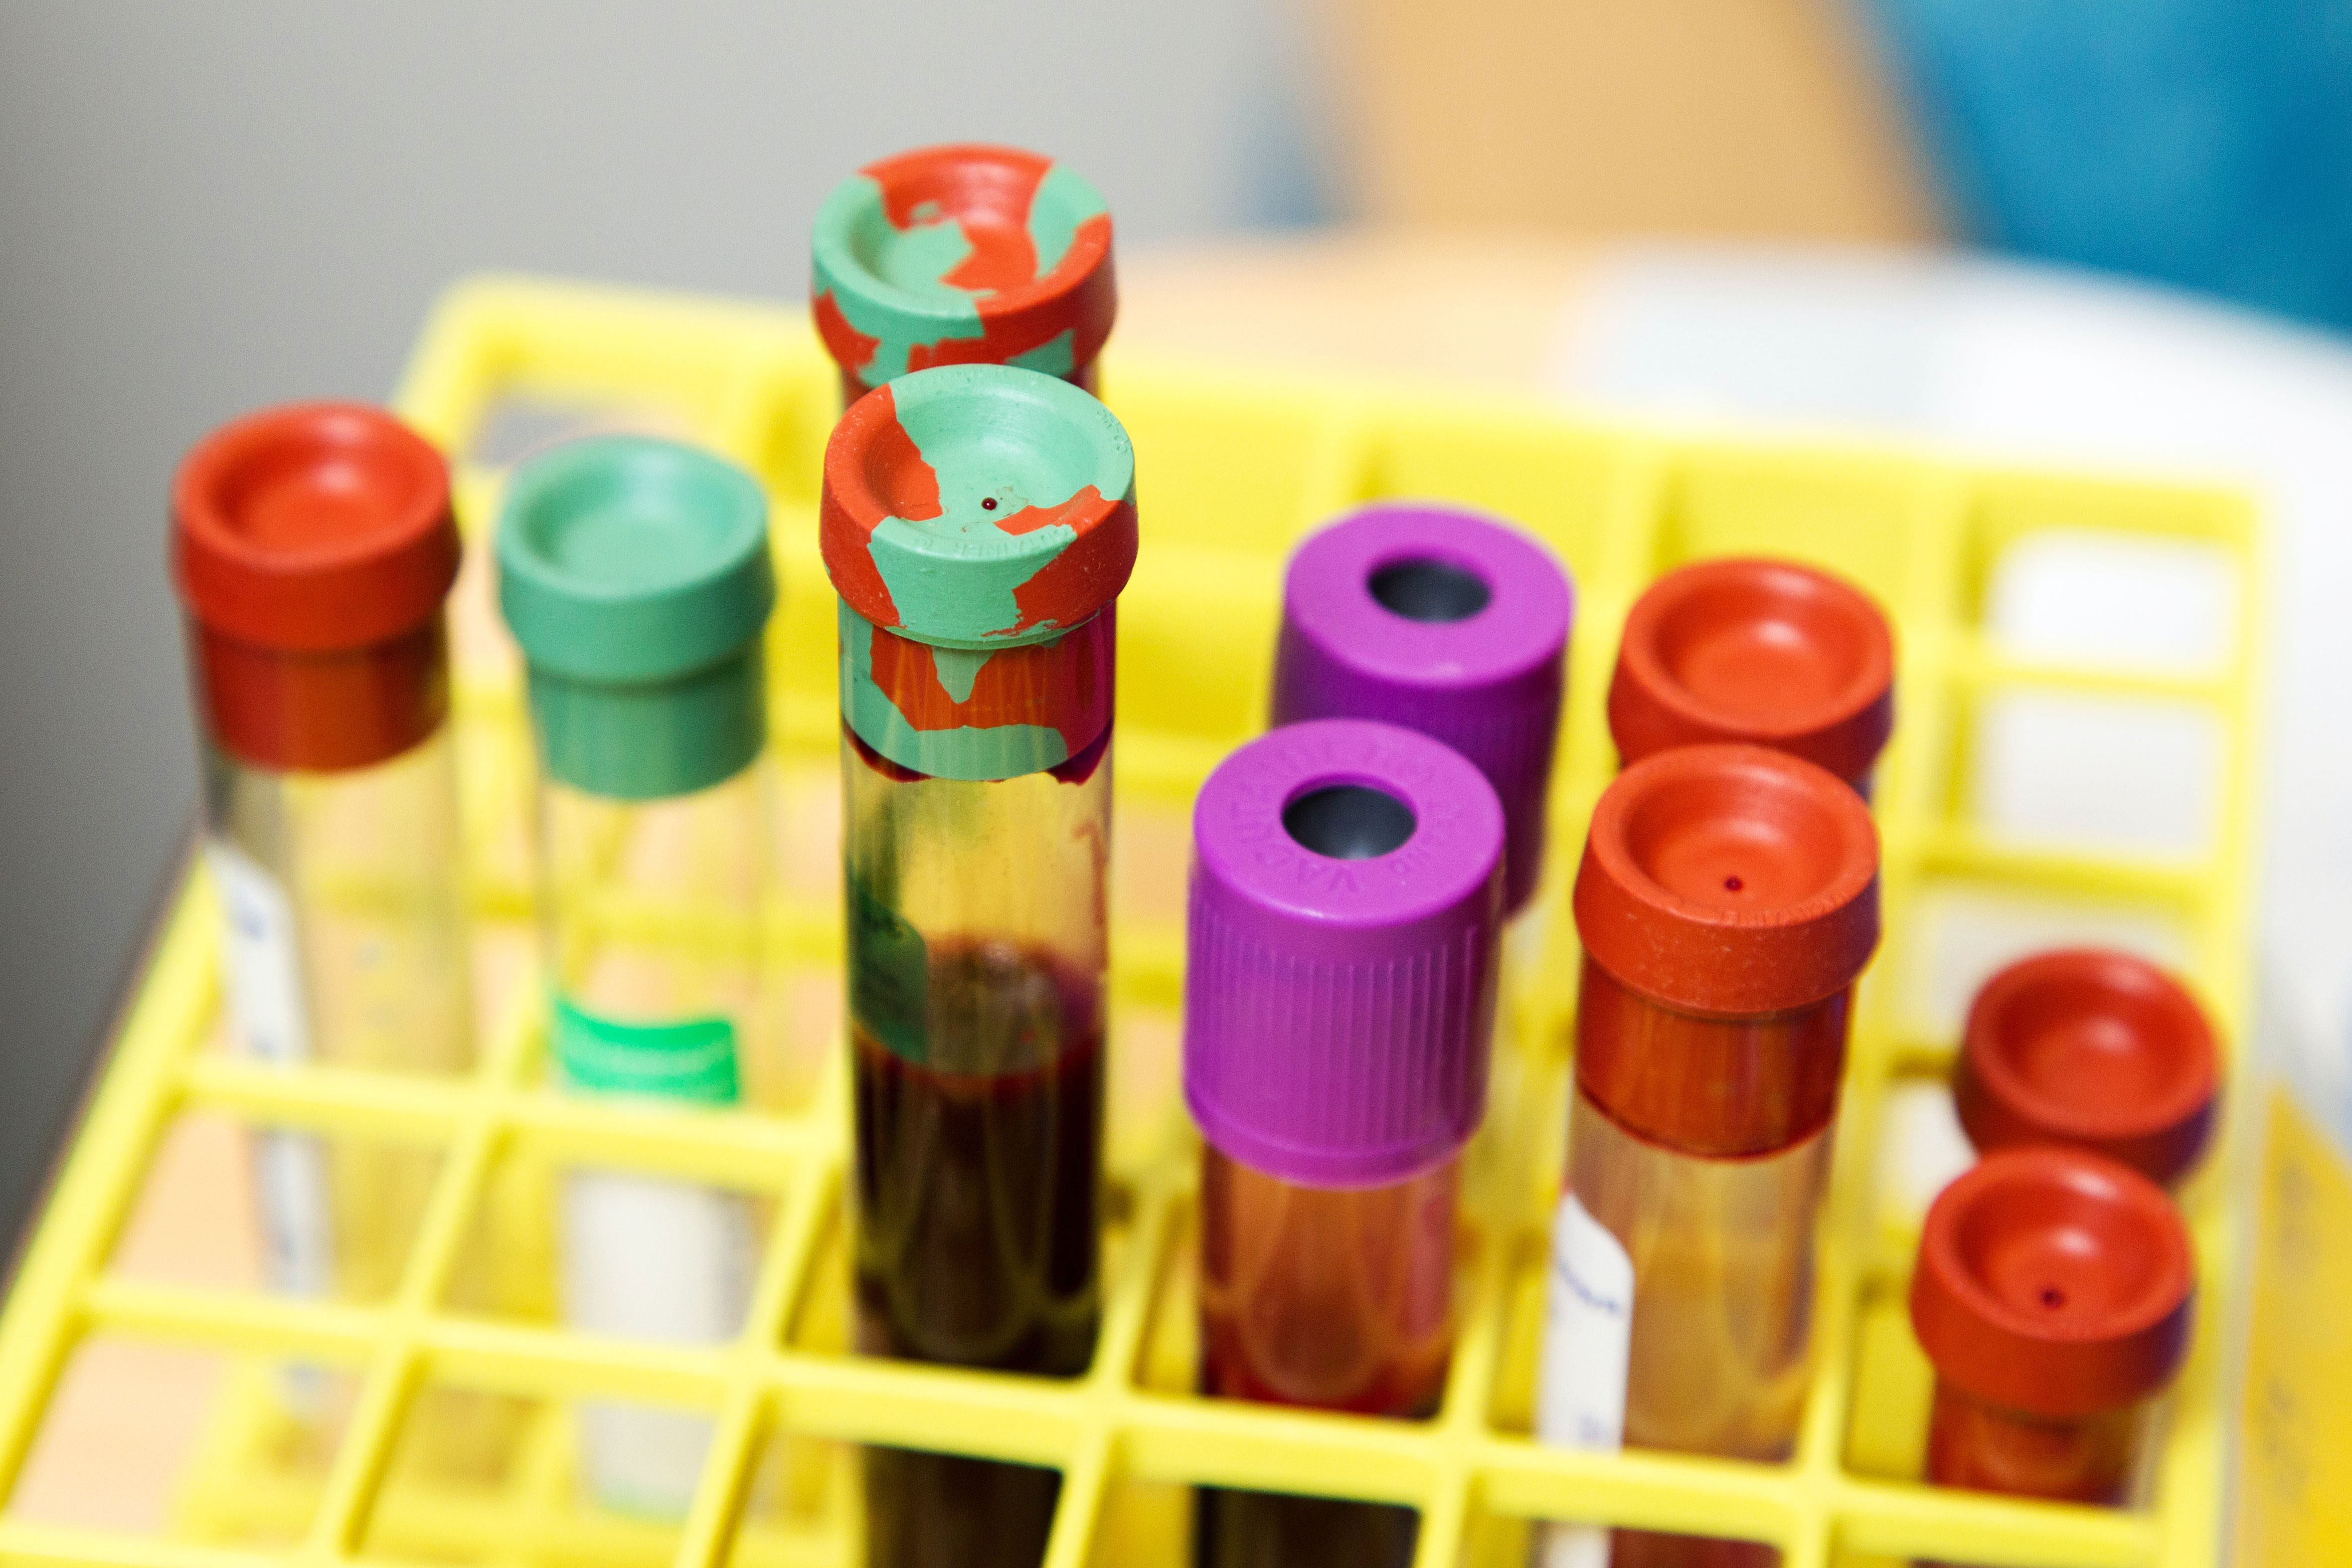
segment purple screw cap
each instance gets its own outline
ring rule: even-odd
[[[1450,744],[1479,768],[1498,793],[1508,825],[1503,909],[1516,913],[1535,892],[1541,871],[1548,785],[1564,683],[1566,646],[1572,613],[1572,586],[1551,553],[1492,516],[1455,507],[1424,503],[1382,503],[1356,510],[1311,536],[1295,552],[1287,571],[1271,721],[1277,726],[1319,718],[1374,718],[1421,731]]]
[[[1231,1159],[1288,1180],[1327,1187],[1365,1187],[1400,1181],[1442,1163],[1464,1145],[1483,1115],[1495,1004],[1503,816],[1495,790],[1465,758],[1427,736],[1382,722],[1319,720],[1271,731],[1237,750],[1212,773],[1196,801],[1184,1019],[1185,1099],[1206,1138]]]

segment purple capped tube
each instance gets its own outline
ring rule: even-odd
[[[1308,721],[1271,731],[1231,754],[1208,779],[1197,802],[1188,931],[1184,1056],[1185,1099],[1203,1134],[1201,1298],[1203,1390],[1218,1396],[1395,1417],[1433,1413],[1452,1348],[1451,1289],[1460,1154],[1484,1113],[1496,981],[1505,813],[1483,773],[1451,748],[1393,724],[1345,720]],[[1412,1510],[1378,1503],[1203,1489],[1198,1501],[1202,1561],[1223,1568],[1244,1563],[1402,1564],[1411,1559],[1415,1526]]]

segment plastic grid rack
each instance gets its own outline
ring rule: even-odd
[[[1899,1309],[1913,1235],[1881,1202],[1874,1174],[1889,1087],[1948,1061],[1954,1031],[1918,1005],[1944,897],[1955,890],[2158,921],[2233,1046],[2247,1035],[2259,539],[2247,504],[2222,493],[1963,468],[1914,458],[1687,442],[1580,424],[1538,405],[1242,375],[1112,358],[1108,394],[1137,444],[1145,551],[1120,612],[1120,831],[1160,846],[1158,902],[1129,896],[1155,871],[1123,857],[1114,965],[1113,1050],[1149,1063],[1114,1069],[1113,1198],[1099,1351],[1087,1376],[1066,1383],[864,1360],[843,1349],[842,1175],[848,1128],[837,1024],[821,1090],[797,1115],[667,1112],[563,1098],[543,1085],[536,984],[512,985],[477,1074],[457,1082],[253,1064],[208,1047],[216,1003],[210,895],[192,873],[164,923],[0,1322],[0,1488],[14,1487],[68,1358],[93,1334],[203,1346],[236,1366],[163,1534],[142,1537],[0,1517],[0,1557],[173,1568],[404,1560],[782,1564],[855,1562],[854,1443],[933,1447],[1057,1467],[1066,1478],[1047,1565],[1183,1562],[1183,1487],[1201,1482],[1383,1500],[1420,1510],[1420,1565],[1517,1562],[1528,1518],[1622,1523],[1770,1542],[1791,1568],[1934,1557],[2054,1568],[2192,1567],[2218,1560],[2227,1454],[2225,1291],[2210,1288],[2191,1363],[2168,1408],[2143,1510],[2030,1504],[1922,1487],[1900,1473],[1924,1420],[1926,1373]],[[1386,495],[1436,495],[1496,510],[1547,539],[1579,585],[1541,962],[1507,1000],[1506,1037],[1528,1090],[1495,1106],[1486,1133],[1504,1171],[1465,1217],[1457,1341],[1441,1413],[1416,1424],[1209,1402],[1190,1393],[1192,1138],[1172,1093],[1184,812],[1208,768],[1261,725],[1283,560],[1300,533],[1347,505]],[[1877,784],[1888,935],[1860,1005],[1817,1301],[1818,1359],[1796,1455],[1785,1465],[1549,1450],[1527,1436],[1548,1205],[1557,1180],[1576,963],[1565,895],[1591,804],[1614,768],[1601,707],[1621,616],[1645,582],[1680,560],[1738,551],[1820,559],[1866,584],[1899,623],[1899,728]],[[836,766],[834,615],[814,542],[817,463],[838,392],[800,310],[505,278],[456,287],[436,308],[396,398],[400,412],[454,455],[477,453],[486,426],[516,404],[663,423],[748,465],[771,490],[784,600],[771,638],[774,749],[820,800]],[[199,1109],[254,1122],[430,1143],[443,1155],[396,1289],[381,1303],[294,1300],[121,1278],[108,1260],[168,1125]],[[550,1167],[584,1159],[720,1182],[772,1198],[750,1321],[732,1345],[693,1350],[590,1340],[540,1312],[501,1315],[452,1306],[452,1279],[478,1224],[546,1226],[546,1206],[500,1205],[499,1181],[520,1150]],[[1995,704],[2021,694],[2154,706],[2189,714],[2213,740],[2210,825],[2186,852],[2135,852],[2018,837],[1987,814],[1971,763]],[[2189,673],[2060,666],[2008,649],[1984,624],[1990,582],[2011,550],[2050,531],[2196,548],[2225,566],[2233,628],[2212,668]],[[528,919],[528,747],[512,654],[461,616],[456,698],[473,901],[485,924]],[[705,1470],[682,1528],[598,1516],[571,1484],[564,1403],[585,1395],[697,1408],[717,1418]],[[427,1386],[544,1401],[496,1487],[437,1491],[395,1459]],[[267,1367],[293,1356],[346,1369],[355,1393],[332,1455],[289,1470]],[[786,889],[770,917],[783,962],[817,973],[840,962],[837,898],[824,885]],[[2208,1283],[2231,1279],[2238,1237],[2230,1181],[2213,1175],[2187,1194]],[[499,465],[464,456],[456,471],[470,552],[493,512]]]

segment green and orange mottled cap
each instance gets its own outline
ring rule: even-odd
[[[1132,572],[1138,543],[1132,444],[1115,416],[1087,393],[1050,375],[998,365],[957,365],[916,373],[868,393],[844,415],[827,445],[820,515],[821,546],[830,578],[845,603],[868,623],[936,647],[986,650],[1047,641],[1087,621],[1114,599]]]
[[[528,663],[530,701],[545,774],[574,788],[619,800],[648,800],[692,794],[732,776],[758,758],[766,738],[761,636],[776,598],[764,493],[750,474],[708,451],[645,437],[610,436],[563,443],[520,466],[508,485],[495,538],[500,605]]]
[[[835,187],[819,209],[813,229],[813,308],[819,331],[843,371],[870,387],[929,367],[964,363],[1010,364],[1066,378],[1097,357],[1117,313],[1109,215],[1099,194],[1076,174],[1038,154],[1000,146],[960,144],[917,150],[870,164]]]

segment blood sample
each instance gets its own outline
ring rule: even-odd
[[[2039,1144],[2063,1144],[2105,1154],[2165,1186],[2176,1183],[2194,1166],[2210,1138],[2218,1090],[2218,1066],[2212,1030],[2199,1005],[2177,981],[2143,959],[2113,951],[2069,950],[2037,954],[2004,968],[1984,984],[1972,1003],[1953,1078],[1954,1101],[1962,1125],[1979,1151]]]
[[[1715,742],[1753,743],[1802,757],[1845,779],[1868,798],[1874,764],[1893,730],[1894,641],[1885,616],[1868,596],[1843,580],[1817,569],[1779,560],[1726,559],[1696,563],[1664,575],[1638,599],[1627,617],[1608,698],[1608,721],[1623,766],[1672,747]]]
[[[2186,1352],[2192,1317],[2195,1260],[2184,1226],[2162,1191],[2133,1170],[2081,1150],[2045,1147],[1994,1152],[1944,1190],[1927,1214],[1909,1299],[1914,1330],[1937,1373],[1927,1458],[1927,1479],[1937,1484],[2057,1500],[2113,1504],[2125,1500],[2146,1404],[2171,1381]]]
[[[1115,598],[1133,567],[1137,541],[1132,450],[1119,424],[1088,395],[1054,377],[996,365],[954,365],[902,376],[858,401],[836,426],[826,453],[820,526],[825,564],[840,597],[845,893],[855,1109],[855,1306],[860,1352],[962,1366],[1071,1377],[1088,1365],[1097,1326]],[[949,1455],[872,1447],[866,1453],[868,1561],[876,1565],[1034,1563],[1042,1556],[1059,1487],[1055,1472]]]
[[[696,448],[640,437],[570,442],[520,466],[510,479],[497,537],[501,606],[528,662],[530,702],[540,762],[541,924],[550,991],[551,1076],[569,1092],[708,1107],[776,1098],[778,1039],[759,942],[767,860],[762,632],[775,597],[762,491],[747,473]],[[608,1169],[574,1169],[562,1183],[562,1282],[566,1321],[592,1332],[671,1343],[719,1343],[739,1331],[748,1299],[752,1246],[749,1198],[673,1178]],[[707,1416],[590,1403],[581,1408],[581,1441],[588,1486],[607,1508],[676,1518],[688,1506],[710,1430]]]
[[[429,444],[376,408],[315,403],[261,412],[216,430],[187,454],[172,488],[173,578],[188,614],[189,660],[202,742],[208,868],[222,907],[225,991],[242,1049],[260,1060],[438,1073],[462,1073],[473,1065],[457,805],[446,720],[448,677],[442,608],[460,558],[444,461]],[[268,1285],[289,1295],[381,1296],[392,1289],[436,1167],[430,1151],[328,1143],[310,1133],[260,1131],[253,1146]],[[299,1370],[284,1386],[296,1410],[316,1414],[326,1384]]]
[[[1573,896],[1583,948],[1566,1187],[1556,1215],[1538,1417],[1542,1440],[1593,1449],[1633,1446],[1759,1460],[1785,1459],[1794,1442],[1811,1364],[1815,1223],[1826,1184],[1853,984],[1879,937],[1877,837],[1859,795],[1820,767],[1756,746],[1702,745],[1660,752],[1624,770],[1597,803]],[[1762,1546],[1618,1531],[1614,1563],[1770,1562]],[[1549,1562],[1610,1562],[1598,1531],[1564,1526],[1549,1531]]]
[[[1095,361],[1112,328],[1116,309],[1110,218],[1100,195],[1070,169],[1044,156],[1008,147],[961,143],[912,151],[870,164],[837,185],[819,209],[813,229],[812,305],[819,334],[840,368],[845,407],[872,388],[923,368],[968,363],[1008,364],[1063,378],[1095,392]]]
[[[1385,723],[1327,719],[1276,730],[1234,752],[1211,774],[1195,805],[1185,1011],[1185,1099],[1203,1133],[1201,1277],[1202,1387],[1219,1396],[1387,1416],[1427,1416],[1436,1410],[1452,1344],[1451,1288],[1459,1154],[1484,1112],[1495,991],[1505,815],[1494,791],[1470,762],[1431,738]],[[1412,1510],[1361,1502],[1204,1489],[1198,1495],[1199,1560],[1208,1566],[1407,1563],[1416,1534]]]

